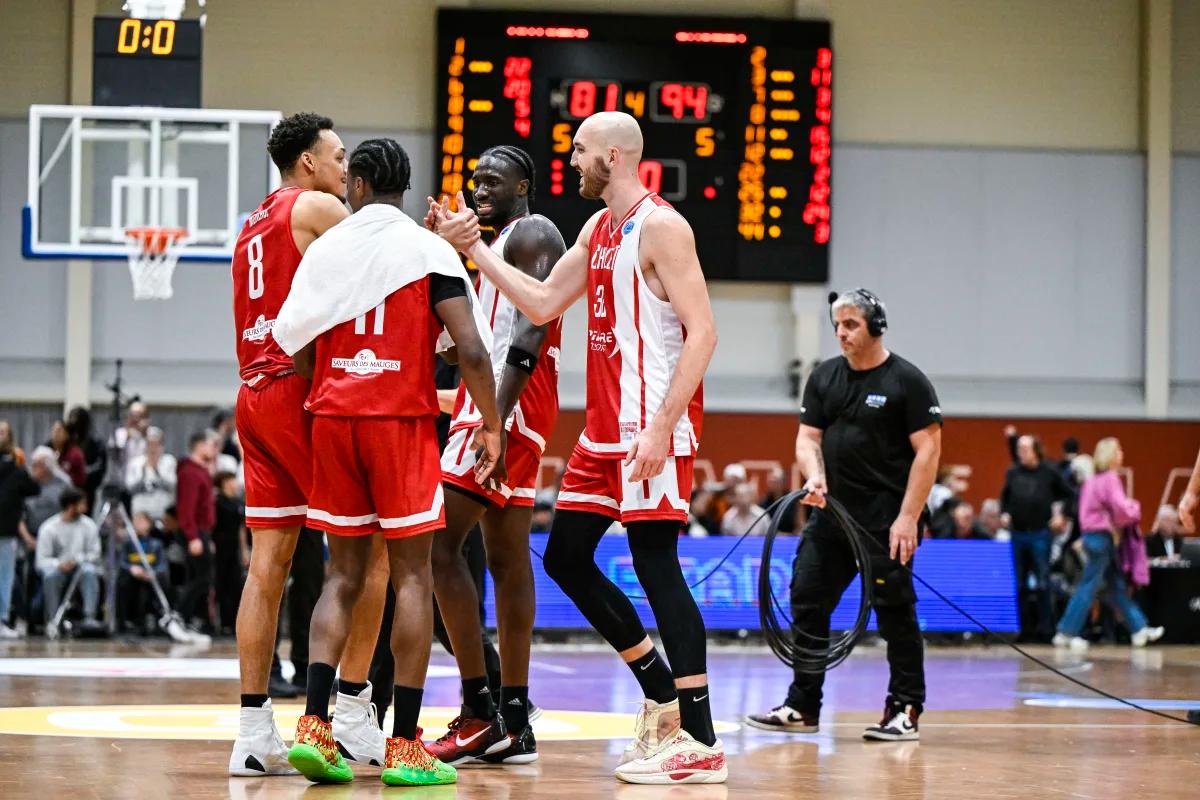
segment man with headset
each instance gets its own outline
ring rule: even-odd
[[[918,544],[927,498],[934,481],[940,453],[942,415],[933,385],[916,366],[884,348],[882,337],[887,328],[886,309],[880,300],[863,288],[831,296],[831,319],[844,356],[823,361],[811,374],[804,391],[796,453],[808,493],[803,502],[817,507],[805,528],[793,566],[791,597],[794,635],[798,646],[817,650],[829,636],[831,614],[858,571],[845,535],[824,509],[826,492],[840,501],[875,541],[866,544],[872,554],[873,602],[881,636],[886,640],[890,679],[882,722],[865,730],[863,738],[886,741],[918,740],[918,720],[925,698],[923,645],[915,608],[916,597],[909,567]],[[817,732],[824,676],[796,670],[785,703],[765,713],[749,716],[746,723],[761,729],[801,733]]]

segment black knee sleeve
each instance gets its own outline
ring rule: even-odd
[[[671,521],[632,522],[629,526],[629,542],[635,571],[653,611],[668,660],[676,678],[706,673],[706,633],[702,616],[688,586],[679,561],[677,550],[679,523]]]

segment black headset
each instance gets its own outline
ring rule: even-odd
[[[866,319],[868,333],[874,337],[880,337],[888,328],[886,310],[882,302],[872,292],[860,287],[852,291],[871,305],[871,310]],[[829,316],[836,333],[837,325],[833,315],[833,305],[840,295],[836,292],[831,292],[828,296],[828,301],[830,305]]]

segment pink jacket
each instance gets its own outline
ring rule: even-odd
[[[1078,518],[1081,532],[1117,531],[1131,525],[1135,525],[1141,520],[1141,509],[1139,501],[1126,496],[1120,477],[1113,470],[1106,470],[1087,480],[1080,489]]]

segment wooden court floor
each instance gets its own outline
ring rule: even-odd
[[[821,733],[794,737],[735,726],[746,711],[765,709],[781,701],[789,676],[768,652],[753,648],[714,648],[709,657],[714,715],[722,722],[731,780],[724,786],[639,787],[619,784],[611,775],[638,702],[636,684],[612,655],[597,647],[540,647],[534,654],[531,697],[548,711],[537,726],[542,759],[532,766],[462,768],[458,786],[385,790],[373,770],[361,770],[353,785],[315,788],[301,778],[231,779],[225,773],[237,721],[234,647],[224,641],[203,652],[174,649],[162,642],[28,642],[0,644],[0,798],[137,798],[320,799],[386,796],[426,800],[456,798],[588,800],[595,798],[698,800],[734,798],[888,798],[892,800],[1083,798],[1200,798],[1200,729],[1112,706],[1001,648],[930,648],[927,659],[930,698],[919,743],[864,743],[860,729],[878,718],[887,677],[881,648],[864,647],[829,677]],[[1094,648],[1085,658],[1036,650],[1072,675],[1124,696],[1149,701],[1175,714],[1200,703],[1200,647],[1131,651],[1127,648]],[[458,687],[450,660],[438,651],[426,689],[426,727],[444,726],[457,703]],[[286,700],[275,708],[286,738],[301,707]]]

